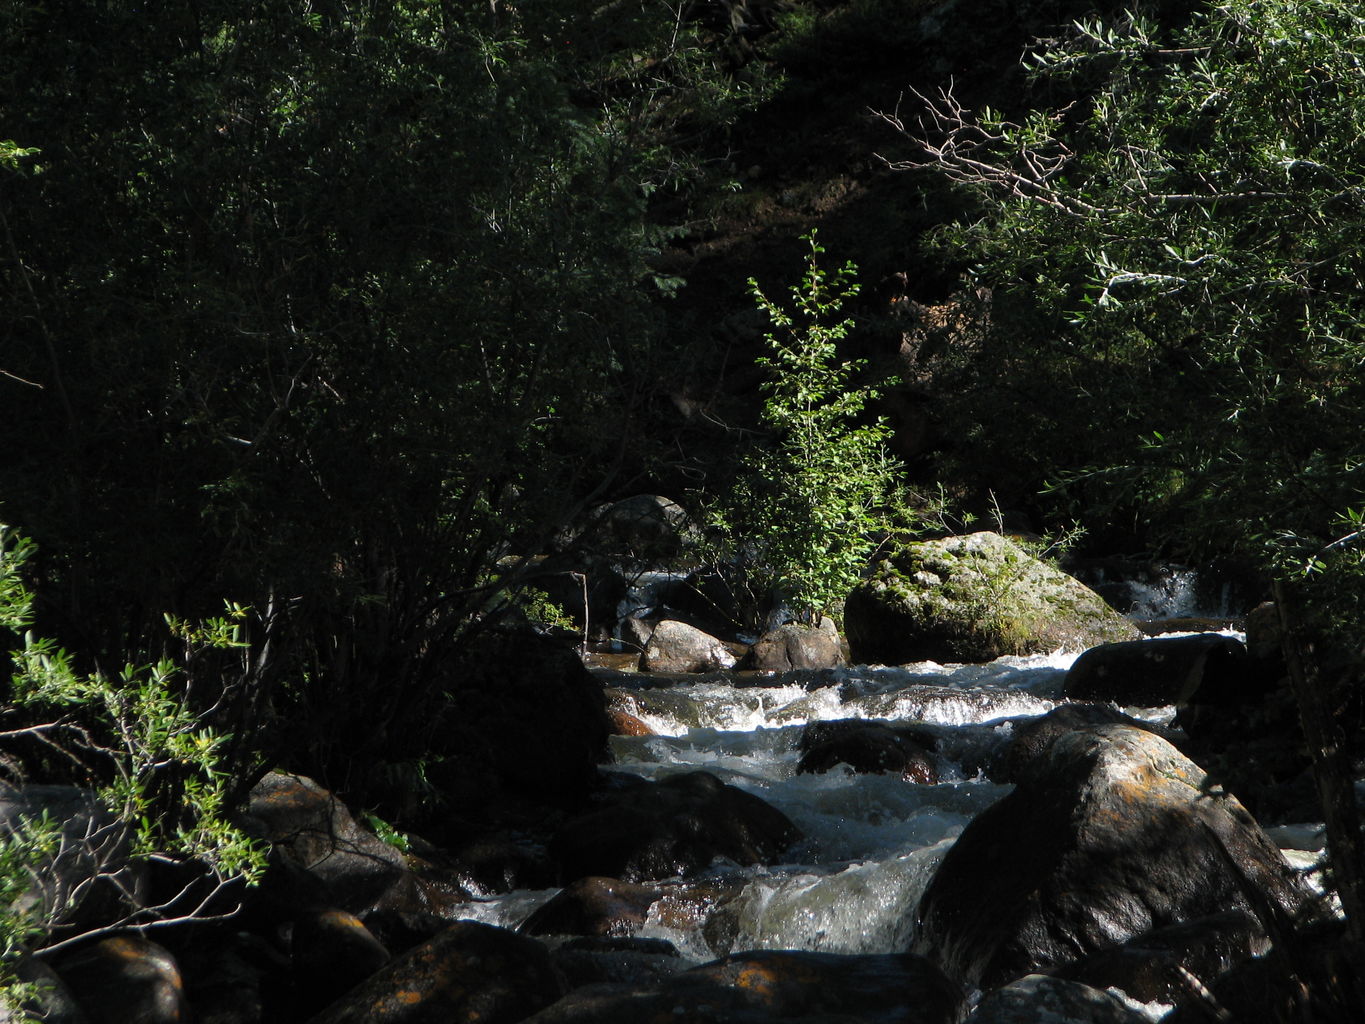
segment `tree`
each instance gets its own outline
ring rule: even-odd
[[[1331,678],[1321,647],[1358,617],[1365,594],[1361,511],[1365,496],[1365,376],[1365,175],[1365,77],[1360,74],[1362,19],[1358,5],[1342,0],[1224,0],[1164,26],[1137,10],[1110,21],[1088,21],[1030,56],[1035,89],[1071,100],[1017,119],[963,109],[950,89],[926,98],[914,122],[887,116],[917,152],[894,166],[932,169],[976,196],[982,216],[952,233],[952,242],[974,262],[975,280],[996,290],[989,352],[998,379],[1019,372],[1032,386],[1050,388],[1051,415],[1012,423],[990,441],[1017,450],[1038,441],[1042,467],[1093,501],[1145,506],[1155,528],[1204,556],[1233,550],[1275,577],[1283,612],[1320,645],[1315,666],[1307,637],[1296,637],[1291,666],[1328,816],[1337,881],[1360,940],[1365,916],[1365,870],[1351,796],[1349,755],[1328,709],[1359,672]],[[1075,447],[1048,446],[1048,428]]]
[[[31,631],[34,599],[21,574],[34,552],[32,543],[0,524],[0,638],[16,644],[0,717],[0,764],[7,816],[0,824],[0,1006],[20,1013],[29,988],[19,983],[19,962],[29,955],[52,955],[74,944],[131,928],[150,929],[230,918],[239,910],[241,885],[253,883],[265,869],[265,850],[229,822],[233,779],[223,768],[227,738],[208,727],[189,699],[195,676],[186,661],[125,668],[116,679],[77,673],[67,652]],[[233,613],[200,625],[173,624],[190,648],[241,648],[235,621],[243,613]],[[136,862],[162,871],[160,884],[137,884]],[[25,788],[40,771],[42,782],[67,781],[70,789]],[[61,821],[47,813],[51,802],[67,808],[69,816]],[[88,906],[103,906],[104,915],[91,919]]]
[[[831,271],[821,265],[822,249],[812,231],[804,271],[786,307],[769,298],[755,281],[749,282],[755,299],[775,328],[766,337],[768,354],[756,360],[769,374],[760,421],[768,433],[745,454],[735,487],[716,504],[714,519],[726,537],[730,563],[745,577],[745,586],[759,598],[788,604],[801,621],[813,623],[838,609],[867,566],[870,557],[904,508],[898,481],[899,467],[887,450],[889,429],[882,420],[865,421],[862,414],[876,392],[855,380],[863,364],[840,359],[837,346],[853,322],[840,316],[845,302],[857,293],[856,269],[850,262]]]
[[[526,571],[492,571],[501,557],[536,555],[559,528],[645,462],[633,424],[652,371],[656,282],[648,260],[671,229],[651,219],[650,192],[696,183],[699,171],[682,139],[722,127],[740,92],[711,66],[709,37],[668,3],[583,5],[560,0],[485,5],[369,0],[332,3],[169,3],[152,19],[136,4],[14,2],[0,7],[0,137],[14,137],[0,172],[0,291],[9,315],[0,371],[0,428],[12,439],[0,458],[0,495],[6,515],[40,542],[44,620],[110,678],[129,653],[172,643],[161,616],[204,617],[227,598],[264,616],[249,631],[259,657],[242,694],[294,721],[292,755],[325,777],[333,752],[347,765],[412,750],[434,719],[426,710],[465,633],[488,624],[498,592],[526,585]],[[223,725],[242,718],[228,702]]]

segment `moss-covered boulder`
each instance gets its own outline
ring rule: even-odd
[[[1137,639],[1139,631],[1084,584],[1037,558],[1010,539],[994,533],[978,533],[908,544],[876,565],[871,575],[850,594],[845,607],[845,628],[854,662],[900,664],[916,661],[987,661],[1003,655],[1045,652],[1061,648],[1081,650],[1098,644]]]

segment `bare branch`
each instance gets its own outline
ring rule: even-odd
[[[935,100],[912,88],[908,91],[923,105],[913,128],[908,128],[899,113],[900,103],[894,113],[872,112],[921,149],[922,157],[898,162],[879,156],[890,170],[909,170],[933,168],[953,182],[984,187],[1045,205],[1072,217],[1103,215],[1106,211],[1058,187],[1055,180],[1075,157],[1074,151],[1055,138],[1048,138],[1044,145],[1021,147],[1011,163],[999,155],[1010,143],[1010,133],[1023,130],[1017,125],[1004,123],[1000,132],[991,132],[956,99],[952,84],[939,90]],[[1070,109],[1070,105],[1052,114],[1053,121],[1060,121]]]

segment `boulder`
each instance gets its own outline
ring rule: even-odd
[[[835,667],[847,664],[838,632],[832,620],[825,617],[817,627],[788,623],[765,632],[754,645],[747,660],[746,667],[762,671],[787,671],[795,669],[819,669]]]
[[[1269,945],[1262,923],[1243,911],[1231,911],[1184,923],[1158,928],[1135,937],[1119,946],[1098,952],[1050,972],[1055,977],[1081,982],[1098,989],[1119,989],[1137,1002],[1174,1005],[1188,1001],[1191,990],[1185,971],[1207,986],[1242,960],[1265,954]]]
[[[1202,771],[1161,737],[1123,724],[1088,726],[1064,733],[1022,767],[1015,790],[972,820],[946,855],[920,902],[913,951],[935,958],[955,980],[967,987],[991,988],[1026,974],[1067,964],[1160,927],[1235,909],[1254,914],[1267,905],[1294,912],[1309,902],[1303,883],[1240,803],[1211,783]]]
[[[572,938],[552,949],[552,960],[571,990],[587,985],[605,983],[634,984],[648,984],[685,970],[688,966],[672,943],[664,939],[602,936]]]
[[[722,856],[741,865],[772,864],[800,835],[786,816],[759,798],[722,782],[708,772],[689,772],[656,783],[624,779],[622,787],[609,795],[606,806],[567,822],[551,840],[550,847],[566,878],[602,875],[637,882],[697,873]]]
[[[426,779],[441,799],[433,801],[430,790],[409,792],[400,807],[396,799],[392,819],[442,845],[449,841],[448,824],[456,817],[521,827],[543,820],[547,812],[579,809],[598,784],[597,766],[610,760],[610,727],[601,683],[585,668],[575,650],[533,632],[490,631],[473,638],[457,663],[450,665],[446,677],[435,681],[451,698],[429,754]]]
[[[395,960],[309,1020],[313,1024],[443,1024],[450,1021],[478,1021],[482,1024],[514,1024],[555,1001],[564,993],[547,951],[536,941],[499,927],[463,920]]]
[[[1086,649],[1098,644],[1139,638],[1137,629],[1079,581],[1031,555],[1013,541],[994,533],[985,532],[908,544],[874,566],[870,576],[851,592],[846,602],[844,622],[854,662],[901,664],[917,661],[960,662],[988,661],[1003,655]]]
[[[650,907],[661,897],[660,889],[606,877],[592,876],[575,881],[533,912],[520,926],[518,930],[529,935],[629,936],[645,925]]]
[[[1147,1024],[1149,1018],[1111,993],[1077,982],[1041,975],[1029,975],[985,995],[963,1024],[1038,1024],[1041,1020],[1053,1024]]]
[[[31,986],[20,1007],[13,1008],[0,1004],[0,1024],[31,1024],[35,1020],[47,1024],[92,1024],[82,1010],[61,978],[49,964],[30,955],[21,955],[11,961],[9,966],[18,982]]]
[[[290,942],[291,964],[300,1007],[306,1012],[313,1012],[329,1004],[384,966],[391,958],[387,949],[359,918],[344,910],[329,908],[303,914],[294,921]]]
[[[654,734],[654,730],[640,718],[640,708],[635,696],[626,690],[618,688],[606,689],[608,704],[608,714],[613,735],[630,736],[645,736]]]
[[[91,1024],[179,1024],[188,1019],[189,1011],[179,966],[170,952],[160,945],[135,935],[119,935],[102,940],[61,959],[56,965],[56,970]]]
[[[478,830],[463,838],[453,840],[445,850],[422,850],[422,855],[445,865],[467,890],[478,895],[509,892],[516,889],[540,889],[553,887],[558,875],[542,847],[518,842],[504,832]]]
[[[251,790],[245,827],[251,834],[274,845],[267,875],[251,902],[266,913],[291,918],[294,913],[331,905],[357,914],[370,909],[399,888],[416,885],[400,852],[360,826],[338,798],[308,777],[272,771]]]
[[[658,624],[651,635],[641,658],[640,667],[643,672],[698,673],[734,668],[738,660],[722,641],[688,624],[673,620],[665,620]]]
[[[803,732],[799,747],[803,754],[797,768],[798,773],[824,773],[842,762],[858,773],[896,772],[910,782],[933,784],[939,780],[933,754],[907,730],[894,727],[883,721],[853,719],[811,723]]]
[[[1238,640],[1215,632],[1188,636],[1155,638],[1147,640],[1102,645],[1088,649],[1073,663],[1064,680],[1064,695],[1070,699],[1108,701],[1127,706],[1157,707],[1189,699],[1199,691],[1209,695],[1230,695],[1247,684],[1249,671],[1246,647]]]
[[[300,1019],[294,1004],[295,987],[292,966],[274,943],[248,932],[240,931],[221,936],[213,943],[191,943],[180,957],[191,1009],[190,1020],[195,1024],[263,1024],[282,1019]]]
[[[991,766],[990,776],[995,782],[1010,783],[1019,781],[1029,764],[1044,753],[1056,739],[1064,734],[1092,725],[1119,724],[1139,728],[1149,728],[1146,724],[1106,705],[1078,704],[1063,704],[1043,715],[1024,720],[1013,727],[1014,735],[1009,744]]]
[[[646,1021],[667,1021],[671,1024],[763,1024],[772,1020],[817,1024],[956,1024],[964,1007],[964,995],[932,963],[910,954],[852,955],[766,950],[733,954],[715,962],[643,985],[594,985],[574,991],[558,1003],[530,1018],[526,1024],[639,1024]]]

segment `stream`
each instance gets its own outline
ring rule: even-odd
[[[1063,680],[1078,652],[1004,658],[984,664],[917,663],[898,667],[860,666],[790,674],[720,673],[664,685],[649,676],[599,669],[607,685],[625,691],[636,715],[655,735],[611,738],[615,763],[602,769],[656,780],[701,769],[776,806],[798,826],[804,836],[775,867],[744,867],[718,862],[693,888],[711,883],[724,897],[703,902],[690,914],[671,913],[668,899],[657,902],[640,937],[669,940],[689,963],[701,963],[740,949],[792,949],[839,953],[895,953],[909,948],[917,903],[946,852],[969,821],[1011,789],[988,780],[984,769],[1008,744],[1019,721],[1046,713],[1063,702]],[[914,724],[934,738],[938,783],[917,785],[894,774],[855,774],[843,764],[824,774],[797,774],[802,731],[808,723],[853,718]],[[520,891],[474,900],[461,910],[466,918],[514,928],[559,890]],[[1306,866],[1314,857],[1310,826],[1271,831],[1291,860]],[[1171,725],[1175,708],[1126,708],[1124,713],[1161,726]],[[1166,1007],[1142,1007],[1154,1021]]]

